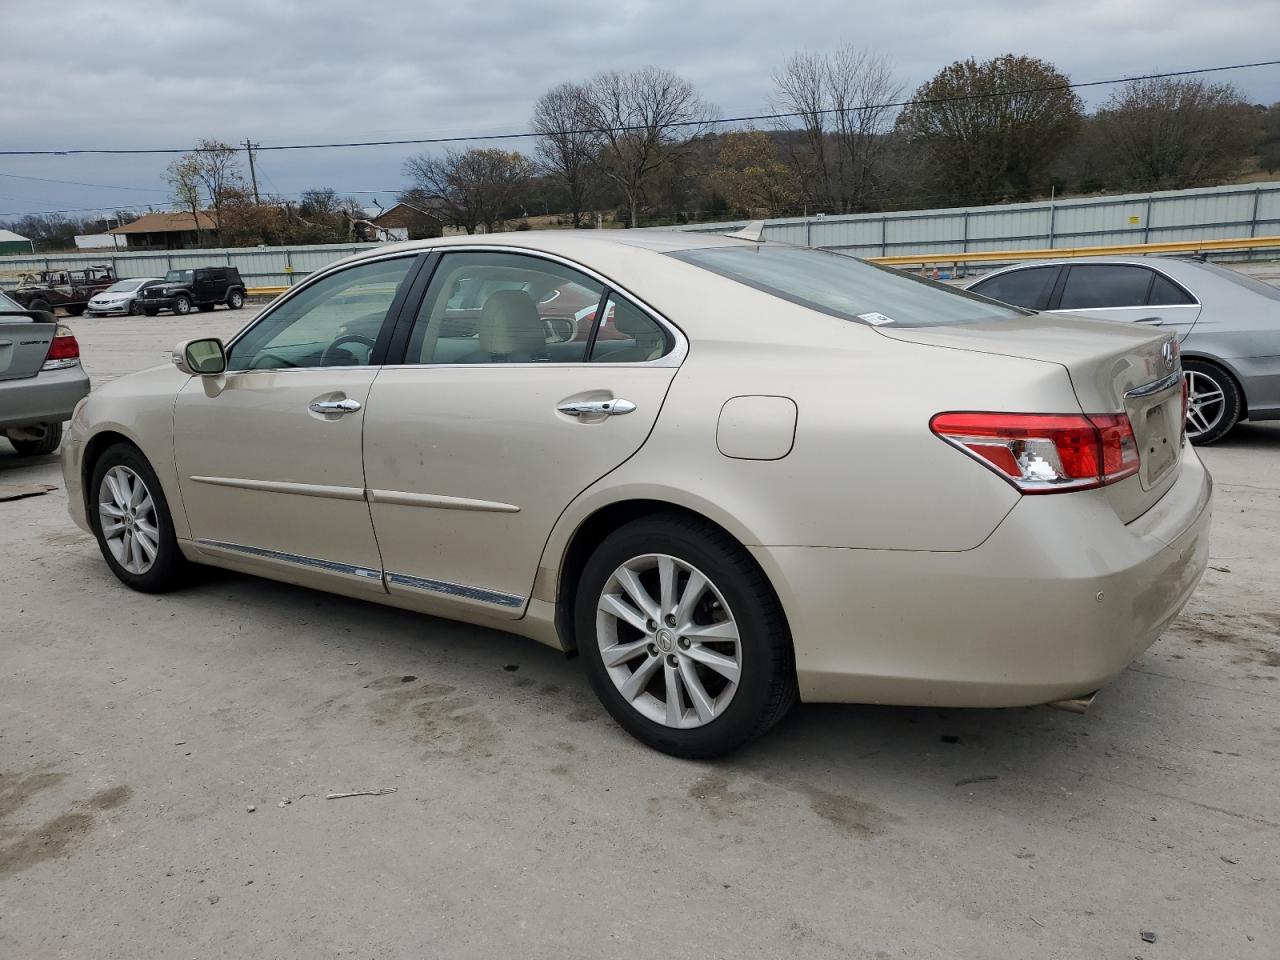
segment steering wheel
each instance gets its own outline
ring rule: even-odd
[[[374,339],[358,334],[346,334],[332,341],[323,351],[318,366],[328,366],[327,361],[331,352],[340,346],[349,342],[358,342],[368,347],[371,355],[376,343]]]

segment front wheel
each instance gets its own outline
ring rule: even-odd
[[[1197,446],[1206,446],[1221,440],[1241,418],[1242,397],[1234,379],[1220,367],[1203,361],[1189,360],[1183,362],[1188,389],[1187,438]]]
[[[178,548],[168,505],[159,481],[147,460],[134,446],[118,443],[106,450],[95,464],[89,489],[89,513],[102,554],[113,573],[124,583],[135,590],[151,593],[165,592],[181,585],[189,566]]]
[[[785,617],[769,582],[749,554],[721,530],[705,522],[676,514],[664,514],[631,522],[606,538],[587,561],[578,589],[575,613],[576,638],[593,688],[614,719],[637,739],[658,750],[684,758],[707,759],[727,753],[770,728],[787,712],[797,697],[794,656]]]
[[[190,299],[184,296],[175,297],[173,304],[173,313],[180,315],[186,315],[191,311],[192,303]]]
[[[227,305],[230,309],[237,310],[242,308],[245,301],[245,297],[243,292],[238,290],[232,290],[228,296],[226,301]]]
[[[128,312],[129,316],[138,316],[142,311],[142,309],[136,301],[131,301],[129,305]]]

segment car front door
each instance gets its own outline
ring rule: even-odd
[[[442,255],[410,328],[407,315],[396,338],[405,340],[402,364],[384,366],[371,390],[364,440],[366,485],[389,591],[420,610],[445,612],[463,606],[510,618],[520,617],[530,595],[542,549],[558,516],[580,492],[634,454],[650,433],[682,353],[680,334],[602,280],[564,263],[534,255],[462,250]],[[594,344],[544,317],[551,292],[568,285],[576,295],[604,304],[595,311],[628,336]]]
[[[228,349],[228,372],[222,377],[192,378],[179,393],[174,412],[175,452],[182,498],[194,540],[199,549],[292,579],[338,579],[367,590],[382,592],[381,563],[365,498],[361,446],[366,402],[390,333],[391,323],[417,261],[410,255],[364,262],[325,275],[278,304],[241,335]]]
[[[1169,329],[1182,340],[1192,328],[1200,312],[1200,306],[1190,294],[1162,273],[1149,267],[1130,264],[1093,264],[1069,264],[1053,310],[1084,316],[1131,322]]]

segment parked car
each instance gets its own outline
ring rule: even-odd
[[[97,265],[84,270],[55,269],[42,271],[25,276],[9,296],[24,309],[54,313],[59,306],[75,317],[84,313],[91,299],[114,284],[116,279],[113,269],[106,265]]]
[[[132,278],[118,281],[88,301],[86,313],[91,316],[108,315],[139,315],[142,311],[137,299],[148,286],[164,283],[160,278]]]
[[[48,311],[29,311],[7,296],[0,294],[0,431],[21,455],[47,455],[58,449],[62,436],[63,422],[69,419],[77,403],[90,392],[89,380],[80,362],[79,345],[69,328],[58,323]]]
[[[523,634],[580,655],[598,697],[624,728],[653,747],[686,757],[716,756],[770,727],[796,699],[993,708],[1088,697],[1157,638],[1194,590],[1206,565],[1212,481],[1183,437],[1183,382],[1176,337],[1161,329],[1034,314],[838,254],[749,240],[681,233],[552,231],[429,241],[369,251],[312,274],[227,343],[205,337],[178,344],[173,363],[107,383],[74,417],[63,463],[69,508],[121,581],[143,592],[176,588],[192,563],[219,566]],[[565,339],[547,328],[537,303],[568,282],[604,300],[623,339]],[[454,323],[452,300],[460,277],[489,283],[475,326]]]
[[[1177,335],[1190,390],[1187,431],[1192,442],[1205,445],[1221,440],[1239,421],[1280,419],[1280,289],[1234,270],[1189,258],[1112,257],[1038,261],[998,270],[967,285],[969,290],[1030,309],[1133,322]]]
[[[139,294],[137,301],[140,309],[146,316],[156,316],[161,309],[171,309],[175,314],[186,315],[194,306],[204,312],[212,310],[219,304],[225,304],[231,309],[240,309],[245,302],[246,290],[236,267],[206,267],[174,270],[167,271],[162,283],[150,285]]]

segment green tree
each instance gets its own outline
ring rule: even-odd
[[[915,92],[913,102],[900,113],[897,126],[917,149],[927,150],[936,185],[960,202],[987,203],[1006,198],[1024,199],[1047,186],[1049,167],[1060,150],[1073,139],[1083,117],[1081,100],[1069,87],[1069,78],[1047,62],[1033,57],[1008,54],[980,63],[971,58],[948,65]]]

